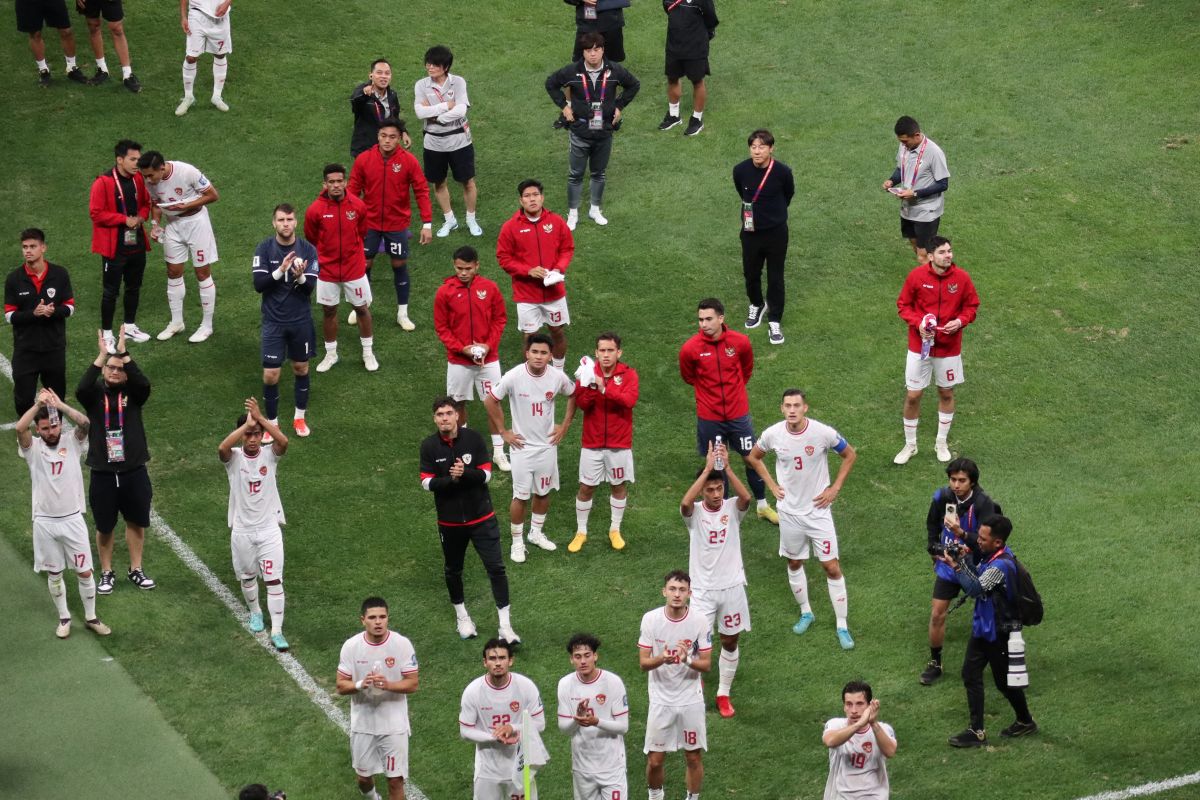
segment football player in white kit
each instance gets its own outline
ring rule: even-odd
[[[842,690],[845,716],[828,720],[825,725],[822,741],[829,750],[829,773],[822,800],[888,800],[891,791],[885,762],[896,754],[897,743],[892,726],[879,721],[879,701],[872,698],[872,690],[869,684],[859,681],[850,681]]]
[[[698,800],[703,780],[703,753],[707,747],[702,675],[711,669],[712,623],[705,616],[689,608],[688,601],[692,594],[691,579],[687,573],[676,570],[665,575],[662,593],[666,600],[665,606],[648,611],[642,618],[638,643],[640,668],[648,674],[649,705],[644,751],[647,755],[646,772],[649,800],[664,800],[664,754],[681,749],[685,751],[687,800]]]
[[[363,601],[361,621],[365,630],[347,640],[341,649],[336,678],[336,690],[338,695],[351,695],[350,732],[352,763],[363,800],[381,800],[374,783],[374,775],[384,773],[387,778],[389,800],[405,800],[405,781],[408,774],[408,748],[411,729],[408,716],[407,697],[418,690],[418,662],[410,640],[388,628],[388,606],[384,598],[373,596]]]
[[[227,55],[232,52],[230,14],[231,0],[180,0],[181,25],[186,37],[185,58],[182,68],[184,95],[175,112],[176,116],[184,116],[195,101],[193,89],[197,73],[197,62],[200,55],[205,52],[213,53],[213,92],[211,98],[212,105],[222,112],[230,110],[222,97],[228,69]]]
[[[542,532],[550,502],[549,492],[559,489],[557,446],[568,430],[575,413],[575,383],[558,368],[551,366],[552,339],[547,334],[533,333],[526,338],[525,347],[526,362],[507,371],[498,383],[492,385],[484,401],[493,430],[499,430],[505,443],[509,445],[512,470],[513,499],[510,505],[511,559],[522,564],[526,559],[523,528],[527,505],[532,504],[529,543],[553,552],[557,546]],[[559,394],[569,397],[562,423],[555,425],[555,399]],[[500,401],[508,397],[513,424],[511,431],[505,425],[504,412]]]
[[[544,708],[537,687],[529,678],[511,671],[513,660],[511,644],[500,638],[488,640],[483,647],[483,662],[486,673],[472,681],[463,692],[459,717],[459,730],[462,738],[475,743],[473,800],[513,800],[526,797],[520,773],[522,756],[529,762],[532,771],[544,766],[549,757],[539,736],[545,726]],[[535,733],[531,741],[521,742],[521,721],[524,712],[529,712]],[[530,800],[535,800],[537,792],[531,792]]]
[[[202,323],[188,339],[194,343],[203,342],[212,335],[216,295],[215,284],[210,267],[218,261],[217,245],[206,206],[220,199],[215,186],[193,165],[179,161],[166,161],[158,151],[146,151],[138,159],[138,168],[144,178],[152,200],[152,221],[151,238],[161,242],[167,267],[167,296],[172,322],[156,337],[163,342],[184,330],[183,303],[186,291],[183,275],[184,267],[190,258],[195,270],[202,309]]]
[[[558,729],[571,736],[574,800],[628,800],[624,737],[629,725],[628,697],[623,681],[615,674],[597,667],[600,640],[588,633],[576,633],[566,645],[574,670],[558,681]]]
[[[790,388],[783,392],[781,410],[785,419],[767,428],[747,457],[747,462],[755,469],[778,499],[777,509],[780,515],[780,555],[788,560],[788,581],[801,609],[801,616],[792,629],[797,634],[805,633],[814,620],[803,565],[813,548],[826,573],[828,590],[835,614],[837,638],[842,649],[852,649],[855,643],[848,630],[848,604],[845,579],[840,569],[838,543],[830,507],[838,495],[856,459],[856,451],[834,428],[804,416],[808,409],[804,394],[800,389]],[[830,449],[842,458],[836,479],[830,484],[827,455]],[[774,479],[763,462],[766,452],[776,454]]]
[[[689,570],[692,580],[692,609],[705,616],[711,626],[715,623],[721,643],[716,704],[721,717],[728,718],[736,714],[730,699],[730,690],[740,659],[738,644],[741,632],[752,630],[745,588],[746,580],[741,552],[740,523],[754,499],[751,492],[728,466],[728,452],[725,444],[715,445],[710,441],[705,465],[681,500],[680,510],[689,533]],[[725,498],[726,480],[734,493],[733,497]]]
[[[238,418],[238,426],[218,446],[218,455],[226,470],[230,488],[228,510],[233,566],[250,613],[249,629],[256,633],[265,630],[259,598],[258,579],[261,575],[267,590],[267,602],[271,623],[271,641],[278,650],[285,651],[290,647],[282,631],[285,603],[283,583],[284,565],[283,537],[281,527],[286,521],[279,496],[276,477],[278,460],[287,452],[288,440],[278,427],[262,414],[255,398],[245,400],[245,413]],[[264,433],[273,437],[268,448],[263,447]]]
[[[16,423],[18,453],[29,466],[32,486],[34,572],[47,572],[49,591],[58,612],[57,638],[69,637],[71,621],[62,574],[68,566],[76,572],[86,627],[102,637],[112,632],[96,615],[96,591],[88,527],[83,517],[84,487],[80,461],[88,445],[89,420],[85,415],[67,405],[51,389],[42,389],[35,402]],[[65,414],[75,426],[74,435],[62,436],[61,418]],[[31,431],[31,426],[36,426],[36,437]]]

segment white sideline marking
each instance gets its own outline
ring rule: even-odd
[[[276,651],[266,631],[255,634],[249,631],[249,613],[234,595],[199,557],[173,530],[161,516],[152,508],[150,514],[151,530],[173,550],[183,563],[195,573],[212,593],[223,603],[237,621],[256,641],[261,647],[273,656],[280,665],[321,711],[349,737],[349,720],[346,714],[316,682],[297,659],[289,653]],[[414,800],[430,800],[413,782],[405,781],[407,795]],[[4,355],[0,353],[0,373],[12,381],[12,365]],[[0,430],[15,428],[15,422],[0,426]]]
[[[1119,800],[1156,794],[1181,787],[1200,783],[1200,771],[1160,781],[1151,782],[1119,790],[1109,791],[1077,799],[1080,800]]]
[[[5,423],[0,426],[0,430],[14,430],[16,427],[16,422],[11,422],[9,423]]]

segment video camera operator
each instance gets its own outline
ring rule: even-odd
[[[967,729],[949,738],[948,743],[955,747],[985,747],[983,669],[989,665],[997,687],[1011,705],[1016,715],[1016,721],[1000,733],[1004,737],[1016,737],[1035,733],[1039,728],[1030,713],[1023,689],[1009,684],[1008,635],[1012,631],[1021,629],[1016,617],[1017,563],[1006,543],[1012,531],[1012,522],[1004,516],[995,515],[981,521],[977,536],[978,563],[973,565],[966,557],[965,546],[937,557],[939,561],[953,569],[959,583],[968,595],[975,599],[971,638],[968,643],[962,669],[962,676],[969,707],[970,723]]]
[[[968,547],[973,560],[977,560],[976,538],[981,520],[1002,512],[1000,507],[979,487],[979,468],[972,459],[958,458],[948,464],[945,471],[950,485],[938,489],[934,493],[927,517],[928,549],[935,571],[929,626],[930,658],[919,678],[921,685],[930,685],[942,676],[942,651],[945,633],[946,617],[950,603],[960,594],[961,588],[951,568],[938,561],[938,556],[944,553],[947,546],[955,551],[962,543]]]

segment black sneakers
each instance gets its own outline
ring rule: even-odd
[[[47,69],[39,71],[39,85],[43,88],[47,88],[52,84],[51,72]]]
[[[88,80],[80,68],[77,66],[67,72],[66,77],[71,81],[82,84],[88,84]]]
[[[772,321],[768,323],[769,330],[768,335],[768,342],[773,345],[779,345],[784,343],[785,338],[781,328],[781,323]]]
[[[749,307],[745,324],[745,329],[750,329],[757,328],[761,323],[765,306],[759,306],[751,304]]]
[[[930,660],[921,674],[919,679],[920,685],[931,685],[943,675],[943,670],[941,664],[935,660]]]
[[[133,93],[140,93],[142,89],[142,85],[136,76],[131,73],[129,77],[124,79],[123,82],[124,87]]]
[[[692,136],[696,135],[702,131],[704,126],[702,120],[694,116],[692,116],[684,133],[685,136]]]
[[[1017,720],[1011,725],[1000,732],[1002,737],[1014,738],[1032,734],[1038,732],[1038,726],[1035,721],[1023,722]]]
[[[679,116],[674,116],[669,113],[664,116],[658,127],[659,131],[666,131],[682,123]]]
[[[156,584],[154,580],[146,576],[141,569],[135,569],[128,572],[128,580],[138,587],[144,590],[151,590],[155,588]]]
[[[97,589],[97,593],[103,595],[110,595],[113,591],[115,580],[115,573],[110,570],[106,571],[102,571],[101,577]]]
[[[108,72],[97,68],[95,73],[89,81],[90,84],[94,86],[100,85],[108,81],[110,77]]]
[[[982,747],[987,745],[986,731],[982,729],[977,731],[968,727],[967,729],[953,736],[949,737],[948,744],[953,747],[962,748]]]

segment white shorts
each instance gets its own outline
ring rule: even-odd
[[[190,260],[195,268],[207,267],[218,261],[217,245],[207,210],[202,207],[199,212],[191,216],[172,219],[165,225],[162,243],[165,262],[169,264],[185,264]]]
[[[618,485],[626,482],[635,483],[634,464],[631,449],[591,449],[585,448],[581,450],[579,465],[579,483],[589,486],[596,486],[603,482],[613,485]]]
[[[351,732],[352,765],[358,776],[369,777],[382,773],[389,777],[408,777],[408,734],[375,734]]]
[[[511,448],[509,452],[512,469],[511,475],[514,499],[527,500],[533,495],[543,496],[559,489],[559,475],[556,446],[536,447],[527,446],[521,449]]]
[[[284,552],[282,530],[277,526],[272,529],[255,531],[233,530],[231,537],[232,558],[235,575],[243,581],[261,575],[264,581],[282,580],[284,572]]]
[[[707,750],[705,715],[705,708],[703,700],[684,707],[675,707],[659,705],[652,702],[649,708],[646,729],[644,752],[674,752],[680,749],[689,750]]]
[[[355,308],[359,308],[371,305],[372,297],[370,284],[365,275],[352,281],[340,282],[327,282],[318,278],[317,285],[317,301],[320,306],[337,306],[339,302],[339,295]]]
[[[517,303],[518,315],[518,329],[524,333],[535,333],[544,325],[555,327],[570,325],[570,320],[566,296],[550,303]]]
[[[90,545],[90,532],[81,512],[70,516],[58,518],[35,517],[33,521],[33,571],[40,572],[60,573],[69,568],[77,572],[90,571],[93,567]]]
[[[491,387],[499,382],[502,376],[499,360],[479,366],[469,366],[447,362],[446,393],[456,401],[482,400],[490,393]]]
[[[627,781],[624,771],[605,776],[585,775],[578,772],[573,772],[573,800],[628,800]]]
[[[691,608],[708,618],[710,626],[715,623],[719,633],[728,635],[751,630],[751,623],[748,602],[744,585],[715,590],[701,589],[693,589]]]
[[[910,350],[907,354],[905,376],[906,386],[909,391],[919,391],[928,387],[932,376],[939,388],[949,388],[964,382],[963,369],[961,355],[941,358],[933,357],[922,360],[919,353],[915,353]]]
[[[220,19],[215,19],[192,8],[188,15],[188,24],[190,31],[186,38],[186,55],[194,58],[206,52],[224,56],[232,52],[230,12]]]
[[[819,561],[825,562],[839,559],[838,542],[831,512],[827,509],[814,509],[810,514],[801,515],[778,511],[780,540],[779,555],[790,560],[806,560],[810,554],[810,544]]]
[[[496,780],[476,778],[473,784],[473,800],[519,800],[524,797],[524,787],[509,780]]]

